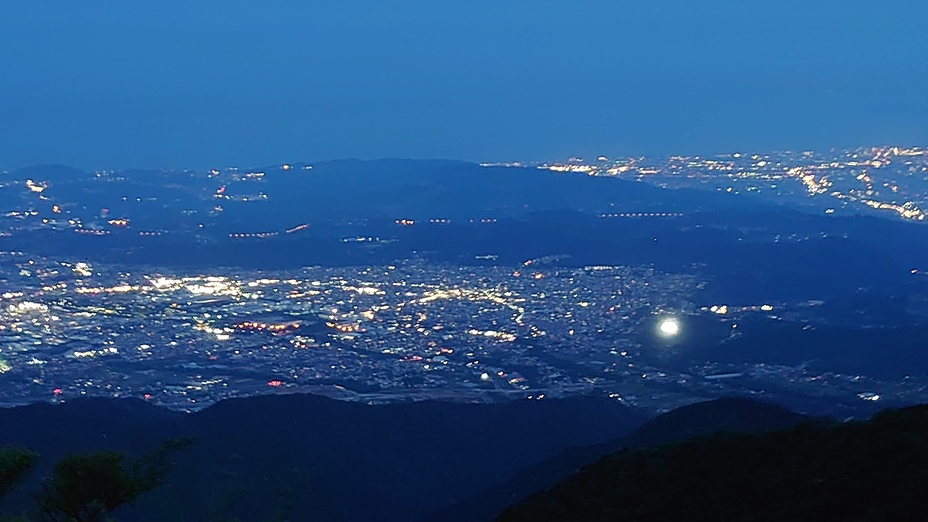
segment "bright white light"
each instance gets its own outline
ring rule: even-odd
[[[177,285],[181,283],[182,281],[178,279],[169,278],[165,277],[158,277],[158,278],[150,280],[150,284],[155,288],[159,290],[169,288]]]
[[[672,319],[666,319],[660,323],[659,328],[662,335],[670,337],[675,336],[679,333],[680,327],[676,321]]]

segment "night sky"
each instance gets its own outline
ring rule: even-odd
[[[62,163],[89,169],[140,167],[217,167],[346,158],[447,158],[480,161],[563,159],[572,155],[642,155],[840,147],[883,144],[928,145],[928,1],[571,0],[285,1],[266,0],[52,1],[3,2],[0,14],[0,169],[40,163]]]

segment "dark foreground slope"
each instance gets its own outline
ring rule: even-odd
[[[196,441],[177,455],[164,485],[142,497],[137,505],[117,513],[117,521],[204,520],[414,520],[443,506],[475,495],[489,484],[499,483],[529,465],[549,457],[570,446],[599,444],[627,433],[646,420],[642,415],[613,401],[591,398],[482,404],[426,402],[370,406],[305,395],[255,397],[224,402],[192,415],[169,412],[139,401],[97,399],[73,401],[58,406],[38,405],[0,410],[0,446],[11,444],[27,447],[41,454],[37,470],[0,512],[27,509],[39,478],[46,475],[52,463],[69,453],[108,449],[141,456],[168,438],[191,437]]]
[[[701,519],[714,520],[921,520],[928,505],[923,489],[928,481],[928,405],[904,409],[883,411],[867,422],[831,423],[805,423],[792,429],[752,435],[719,434],[647,450],[623,450],[604,458],[547,491],[541,492],[501,513],[499,522],[532,521],[593,521]]]
[[[476,522],[493,520],[507,506],[520,501],[539,491],[552,487],[584,466],[595,462],[603,456],[625,448],[648,448],[718,432],[758,433],[795,426],[808,418],[803,415],[792,412],[778,405],[744,398],[724,398],[686,406],[660,415],[629,434],[604,444],[571,448],[521,471],[504,483],[490,488],[476,496],[454,504],[432,514],[424,520],[430,522]]]

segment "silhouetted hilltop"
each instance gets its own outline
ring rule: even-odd
[[[928,475],[928,405],[897,410],[887,410],[864,422],[833,423],[807,422],[791,429],[758,434],[717,434],[645,450],[622,450],[606,457],[551,488],[507,509],[497,519],[502,522],[521,521],[667,520],[680,519],[735,520],[921,520],[928,503],[923,491]]]
[[[538,463],[520,472],[501,485],[493,487],[474,497],[447,507],[427,517],[426,521],[475,522],[494,519],[506,506],[519,501],[538,491],[549,488],[584,466],[595,462],[603,456],[625,448],[647,448],[717,432],[756,433],[793,426],[808,418],[775,404],[744,398],[723,398],[682,407],[658,416],[624,437],[600,445],[570,448],[551,458]]]
[[[727,397],[682,407],[663,414],[653,419],[620,440],[622,447],[633,448],[647,448],[686,440],[692,438],[720,432],[757,433],[795,426],[809,417],[789,410],[777,404],[743,397]]]
[[[136,400],[86,399],[53,406],[42,404],[0,410],[0,446],[9,444],[26,447],[41,454],[30,481],[10,495],[10,509],[27,505],[40,477],[46,476],[52,464],[68,453],[115,449],[136,457],[150,451],[166,439],[191,437],[196,441],[178,454],[164,485],[141,498],[137,506],[117,512],[117,520],[144,521],[181,520],[414,520],[445,505],[474,495],[490,484],[498,483],[527,466],[571,446],[597,444],[621,436],[646,421],[642,414],[611,400],[586,397],[560,400],[520,401],[492,404],[464,404],[441,402],[415,402],[373,406],[308,395],[278,395],[229,400],[193,414],[173,413]]]

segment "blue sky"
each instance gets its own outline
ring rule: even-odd
[[[424,157],[475,160],[555,159],[573,155],[628,155],[835,147],[889,143],[928,145],[928,2],[908,1],[615,0],[319,1],[165,0],[156,2],[32,0],[2,3],[0,13],[0,169],[54,161],[86,168],[227,166],[339,158]]]

